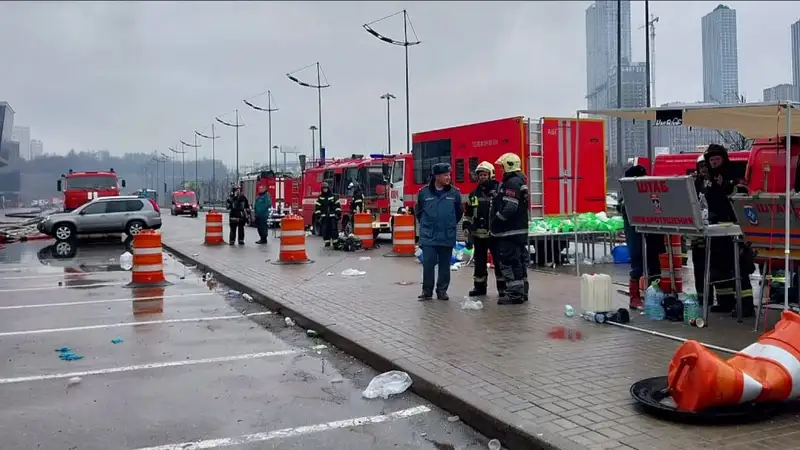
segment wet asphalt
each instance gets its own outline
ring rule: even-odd
[[[133,289],[126,286],[132,275],[119,266],[118,258],[125,250],[124,243],[114,241],[76,246],[32,242],[0,246],[0,382],[0,448],[69,450],[230,448],[253,449],[486,449],[488,440],[447,413],[409,392],[387,399],[367,400],[360,395],[376,372],[297,327],[286,326],[284,318],[229,292],[226,286],[205,282],[201,274],[165,255],[165,275],[172,284],[162,289]],[[62,360],[56,350],[64,346],[80,359]]]

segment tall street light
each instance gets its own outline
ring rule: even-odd
[[[215,135],[215,125],[213,122],[211,125],[211,136],[203,135],[205,134],[195,131],[196,136],[206,139],[210,139],[212,142],[212,183],[211,188],[216,190],[215,168],[216,164],[215,153],[215,142],[220,136]],[[209,190],[209,196],[211,196],[211,192]],[[211,200],[209,197],[209,201]]]
[[[406,110],[406,139],[407,143],[406,152],[411,150],[410,116],[409,59],[409,47],[420,44],[421,42],[416,34],[414,28],[409,19],[406,9],[363,25],[366,31],[380,40],[396,46],[403,46],[405,49],[405,76]],[[382,35],[373,29],[371,25],[395,16],[401,14],[403,15],[404,35],[403,41],[396,40]],[[411,30],[414,36],[415,41],[408,41],[408,28],[411,24]]]
[[[239,128],[245,125],[240,121],[240,117],[237,109],[236,108],[235,113],[236,120],[235,123],[230,123],[222,120],[218,117],[215,118],[216,121],[226,126],[235,128],[235,142],[236,164],[236,178],[235,182],[238,186],[239,180]]]
[[[175,161],[175,155],[177,154],[181,154],[183,159],[183,157],[185,153],[185,151],[179,151],[171,147],[167,148],[172,152],[173,156],[172,161],[172,166],[173,190],[175,187],[175,173],[174,169]],[[183,183],[182,181],[182,185],[181,189],[185,188],[184,187],[183,184],[185,181],[185,179]]]
[[[387,104],[387,134],[388,154],[392,154],[391,145],[391,135],[390,106],[390,102],[392,99],[396,99],[396,97],[390,93],[386,93],[379,98],[385,99]]]
[[[322,123],[322,112],[321,91],[323,88],[327,88],[331,86],[324,74],[322,70],[319,62],[314,63],[286,74],[289,79],[301,86],[310,88],[317,89],[318,93],[318,109],[319,121],[318,125],[319,129],[319,141],[320,155],[322,156],[324,145],[323,146]],[[317,79],[317,84],[315,85],[301,81],[296,77],[292,75],[299,72],[316,65]],[[322,84],[322,78],[325,78],[325,84]]]
[[[313,161],[315,161],[316,154],[315,151],[316,147],[315,142],[315,132],[318,128],[314,125],[310,125],[309,130],[311,131],[312,143],[312,152],[311,150],[312,159],[311,157],[312,164],[317,164]]]
[[[279,110],[277,107],[273,108],[273,97],[270,90],[267,90],[266,92],[268,99],[268,104],[266,108],[258,106],[252,103],[247,100],[243,100],[244,103],[251,108],[258,111],[267,112],[268,114],[268,149],[272,148],[272,113]],[[268,168],[272,170],[272,154],[271,150],[269,150],[268,163]],[[263,93],[251,98],[252,99],[264,94]]]
[[[194,144],[187,143],[182,140],[181,143],[184,147],[194,148],[195,152],[195,178],[194,189],[196,194],[199,199],[201,195],[201,192],[199,192],[198,173],[198,149],[201,145],[197,144],[197,135],[194,135]]]

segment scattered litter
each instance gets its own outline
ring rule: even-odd
[[[119,344],[124,342],[122,338],[117,337],[113,339],[110,341],[114,344]]]
[[[553,339],[562,340],[577,341],[582,339],[582,334],[580,330],[569,328],[562,326],[557,326],[550,329],[547,333],[548,336]]]
[[[239,291],[233,290],[229,290],[225,295],[229,297],[238,297],[242,296],[242,293]]]
[[[126,252],[119,256],[119,263],[120,267],[124,270],[130,270],[133,266],[133,256],[130,252]]]
[[[206,282],[211,280],[214,278],[212,273],[208,272],[207,272],[203,274],[202,279],[202,280]]]
[[[310,329],[306,330],[307,337],[314,337],[318,336],[318,334],[315,330]]]
[[[62,353],[71,352],[71,348],[66,346],[62,347],[55,349],[56,352]]]
[[[488,442],[488,446],[489,450],[501,450],[502,446],[499,440],[497,439],[493,439]]]
[[[565,305],[565,308],[564,313],[566,317],[570,318],[574,316],[574,308],[570,305]]]
[[[366,275],[366,272],[357,270],[358,269],[349,268],[341,272],[341,276],[347,277],[351,277],[360,276]]]
[[[336,375],[330,382],[335,384],[338,383],[342,383],[344,380],[342,376],[340,375]]]
[[[466,300],[462,303],[461,308],[465,310],[482,310],[484,306],[481,300],[477,300],[466,296]]]
[[[358,260],[371,260],[371,257],[367,256],[363,256],[358,258],[360,259]]]
[[[81,377],[76,377],[69,378],[67,386],[70,387],[78,384],[81,383],[82,379]]]
[[[455,416],[451,416],[447,418],[448,422],[456,422],[460,420],[460,417],[456,415]]]
[[[393,370],[376,376],[370,382],[366,389],[363,391],[362,396],[368,399],[382,398],[387,399],[392,395],[400,394],[407,390],[411,385],[412,381],[409,375],[405,372]]]
[[[284,321],[286,326],[288,327],[292,327],[296,325],[296,324],[290,317],[286,317]]]
[[[245,293],[241,295],[245,300],[252,303],[254,299],[253,298],[252,296],[246,293]]]
[[[420,434],[421,437],[426,437],[427,435],[427,433],[423,432],[421,433]]]
[[[199,256],[199,253],[195,253],[191,254],[192,257],[196,257]]]
[[[463,263],[459,262],[455,262],[457,263],[452,264],[450,268],[451,271],[457,271],[462,267]]]
[[[197,268],[197,265],[188,265],[183,267],[185,267],[185,269],[193,270]]]
[[[66,361],[71,361],[83,359],[83,356],[73,353],[69,347],[62,347],[57,349],[56,348],[56,352],[60,353],[59,358]]]
[[[326,276],[332,276],[336,275],[332,272],[328,272],[327,274],[326,272]]]

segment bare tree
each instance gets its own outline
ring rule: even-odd
[[[745,151],[751,148],[753,140],[747,138],[738,131],[726,130],[716,130],[720,138],[722,144],[730,151]],[[737,103],[742,104],[746,103],[746,99],[744,95],[737,95]],[[721,104],[718,100],[712,98],[714,103]]]

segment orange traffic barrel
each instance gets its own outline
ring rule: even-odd
[[[415,244],[415,216],[408,214],[398,214],[393,216],[393,246],[392,251],[384,255],[388,257],[413,257],[416,249]]]
[[[679,409],[689,411],[700,411],[714,407],[734,405],[753,402],[781,402],[800,398],[800,315],[790,311],[784,311],[780,320],[772,331],[765,333],[753,344],[747,347],[725,362],[703,345],[695,341],[687,341],[678,348],[669,365],[668,378],[669,391]]]
[[[280,235],[279,260],[272,264],[305,264],[314,262],[308,258],[306,251],[306,235],[303,218],[295,215],[284,217],[280,223]]]
[[[154,287],[135,288],[132,302],[133,312],[134,316],[163,313],[163,305],[165,288],[162,286],[156,286]]]
[[[133,257],[132,280],[126,287],[159,286],[163,286],[171,284],[165,278],[163,268],[163,258],[161,236],[162,235],[153,230],[143,230],[136,234],[133,239]]]
[[[681,273],[682,267],[680,254],[673,254],[672,259],[672,272],[670,269],[670,259],[668,254],[659,254],[659,261],[661,274],[660,279],[660,289],[665,292],[673,292],[671,277],[674,272],[675,286],[675,293],[679,293],[682,292],[682,280]]]
[[[689,255],[683,252],[683,248],[682,235],[666,235],[664,236],[666,248],[671,248],[672,256],[681,256],[681,266],[685,266]],[[667,250],[668,255],[670,250]]]
[[[215,211],[211,211],[206,214],[205,233],[205,239],[204,241],[205,245],[217,245],[224,244],[223,233],[222,214]]]
[[[372,225],[373,223],[373,216],[369,213],[354,213],[354,226],[353,228],[355,236],[359,238],[362,248],[369,249],[374,246],[373,229]]]

